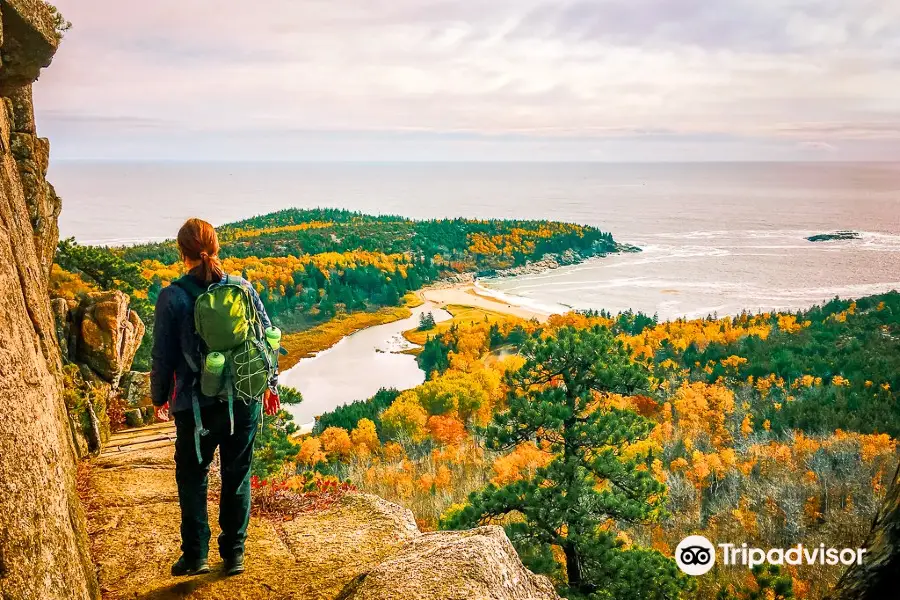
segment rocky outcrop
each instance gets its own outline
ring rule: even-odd
[[[49,141],[36,135],[31,83],[38,75],[39,69],[49,65],[58,42],[53,23],[45,5],[37,0],[16,0],[4,2],[3,23],[4,34],[2,52],[4,74],[0,84],[10,121],[9,149],[15,159],[27,209],[27,214],[34,236],[34,246],[45,277],[49,274],[58,237],[57,219],[61,209],[61,202],[51,184],[45,179],[49,163]]]
[[[837,232],[817,234],[804,238],[808,241],[813,242],[844,241],[858,240],[861,236],[858,232],[845,230],[835,231]]]
[[[554,588],[546,578],[535,575],[524,568],[503,529],[493,525],[466,531],[427,533],[415,537],[388,560],[380,564],[345,589],[342,599],[353,600],[428,600],[432,599],[453,600],[540,600],[557,598]]]
[[[122,375],[119,386],[119,396],[124,404],[125,410],[125,426],[130,427],[138,427],[153,422],[153,408],[150,393],[150,376],[149,372],[128,371]]]
[[[83,431],[72,430],[79,457],[84,457],[85,441],[88,452],[99,452],[113,428],[130,423],[134,426],[143,425],[150,417],[151,410],[143,410],[148,401],[131,404],[123,396],[122,380],[127,380],[126,393],[135,397],[140,394],[135,378],[129,370],[145,332],[145,326],[137,314],[129,308],[129,296],[119,291],[88,293],[76,301],[57,297],[50,302],[65,369],[66,403],[71,422]]]
[[[47,276],[51,254],[46,251],[56,245],[55,217],[59,202],[49,200],[49,186],[43,187],[49,144],[35,136],[29,88],[43,66],[49,64],[57,43],[51,15],[45,3],[34,0],[3,0],[0,4],[2,39],[0,50],[0,208],[0,595],[4,600],[87,599],[100,597],[88,551],[83,513],[75,491],[75,452],[61,395],[61,363],[47,291]],[[36,204],[33,190],[46,189],[47,197]]]
[[[851,566],[837,584],[828,600],[878,600],[897,597],[897,586],[900,581],[900,467],[898,467],[893,481],[864,546],[867,550],[863,564]]]
[[[120,381],[120,391],[122,399],[125,401],[126,406],[130,407],[139,408],[151,405],[150,392],[150,376],[149,372],[129,371],[124,373]]]
[[[213,559],[213,573],[188,580],[169,577],[169,567],[179,554],[178,510],[174,471],[171,425],[156,425],[142,430],[117,432],[103,454],[90,462],[89,489],[85,492],[90,503],[89,520],[93,552],[98,562],[100,582],[108,599],[188,597],[199,600],[207,599],[396,600],[559,600],[548,580],[526,571],[501,528],[488,527],[466,532],[420,533],[411,511],[369,494],[349,493],[322,505],[299,507],[297,513],[277,517],[251,516],[246,554],[248,571],[238,578],[222,578]],[[216,522],[215,502],[210,503],[210,521]]]
[[[56,31],[55,22],[49,6],[41,0],[3,0],[1,8],[2,12],[3,36],[0,51],[3,59],[0,77],[0,94],[5,98],[10,97],[23,88],[28,87],[37,79],[42,69],[50,65],[59,43],[59,36]]]
[[[70,307],[69,302],[64,298],[54,298],[49,301],[54,322],[56,336],[60,353],[64,359],[69,356],[69,338],[71,334],[71,330],[69,318],[70,312]],[[74,340],[72,346],[74,349]]]
[[[56,324],[56,330],[65,361],[86,365],[106,381],[118,386],[119,380],[130,368],[145,332],[145,327],[139,316],[129,308],[130,297],[119,290],[104,292],[93,292],[86,295],[79,301],[54,298],[51,304]]]
[[[145,331],[145,327],[137,313],[129,310],[129,297],[120,290],[88,294],[85,300],[77,309],[75,321],[78,327],[77,349],[74,357],[76,362],[85,364],[107,381],[118,384],[118,379],[130,368]]]

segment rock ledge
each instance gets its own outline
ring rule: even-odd
[[[201,599],[410,600],[559,600],[549,580],[526,570],[501,527],[483,527],[469,531],[420,533],[410,511],[372,495],[351,492],[326,508],[281,521],[252,516],[247,547],[247,572],[238,578],[223,578],[218,572],[215,542],[216,502],[210,503],[210,519],[214,532],[210,554],[213,573],[196,578],[178,579],[168,576],[169,566],[179,554],[179,523],[171,441],[158,442],[174,433],[161,426],[115,433],[107,450],[91,462],[87,497],[91,545],[105,599],[159,599],[176,597]]]

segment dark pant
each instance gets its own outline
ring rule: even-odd
[[[234,434],[230,435],[230,424],[227,404],[220,402],[201,409],[201,421],[209,433],[201,438],[202,462],[198,462],[194,441],[194,420],[191,410],[174,413],[177,434],[175,448],[176,477],[181,511],[182,553],[189,558],[207,558],[210,536],[207,507],[208,472],[216,447],[220,449],[221,477],[221,490],[219,520],[221,531],[218,540],[220,557],[230,559],[243,552],[249,520],[251,499],[250,470],[255,439],[260,417],[260,404],[254,401],[248,405],[240,401],[234,401]]]

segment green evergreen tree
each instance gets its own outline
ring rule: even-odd
[[[264,415],[263,425],[256,439],[254,450],[254,456],[251,468],[251,474],[264,479],[280,474],[285,464],[293,458],[299,451],[299,445],[294,443],[290,437],[299,430],[291,414],[285,410],[281,410],[275,416]],[[298,404],[303,401],[301,393],[295,389],[285,386],[279,386],[279,394],[282,404]]]
[[[142,275],[141,270],[138,264],[127,262],[108,248],[97,246],[80,246],[72,237],[64,240],[59,241],[55,260],[63,269],[83,275],[95,283],[103,290],[119,289],[129,294],[135,290],[146,290],[150,283]]]
[[[430,312],[424,312],[419,315],[419,322],[418,331],[424,331],[431,330],[435,328],[436,324],[433,314]]]
[[[717,600],[792,600],[794,596],[792,576],[777,565],[759,565],[752,569],[756,586],[750,587],[742,586],[734,590],[722,587],[717,596]]]
[[[449,360],[448,355],[451,348],[443,343],[442,339],[438,336],[433,336],[427,340],[417,358],[417,362],[420,368],[426,373],[426,377],[430,378],[434,372],[441,373],[449,368]]]
[[[396,288],[390,285],[385,285],[384,301],[385,305],[390,306],[395,306],[399,305],[401,300],[400,295]]]
[[[380,437],[384,442],[387,438],[383,436],[380,416],[383,411],[391,405],[400,394],[399,390],[382,388],[370,399],[356,401],[349,404],[337,407],[333,410],[317,417],[313,430],[313,435],[319,435],[326,429],[330,427],[340,427],[350,431],[357,427],[359,421],[364,418],[368,419],[374,422]]]
[[[567,326],[552,337],[527,340],[520,351],[526,362],[521,369],[508,375],[508,411],[496,414],[484,433],[487,446],[496,451],[531,442],[554,453],[555,459],[528,478],[499,487],[492,484],[470,496],[468,506],[446,517],[441,525],[447,528],[465,528],[501,519],[514,545],[524,550],[523,557],[538,556],[544,564],[550,546],[562,548],[569,593],[597,598],[627,597],[636,599],[677,598],[690,584],[676,569],[674,562],[649,549],[624,550],[613,532],[603,525],[610,523],[643,523],[661,516],[666,490],[638,461],[621,458],[624,445],[646,438],[652,427],[651,422],[631,411],[597,407],[598,396],[609,393],[631,394],[648,388],[648,373],[644,365],[634,362],[628,349],[606,328],[579,330]]]

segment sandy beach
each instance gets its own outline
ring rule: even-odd
[[[543,311],[533,308],[508,303],[483,293],[473,282],[450,284],[442,284],[422,289],[418,293],[423,299],[429,301],[442,308],[448,305],[458,305],[475,307],[511,315],[525,319],[535,319],[544,323],[552,313]]]

